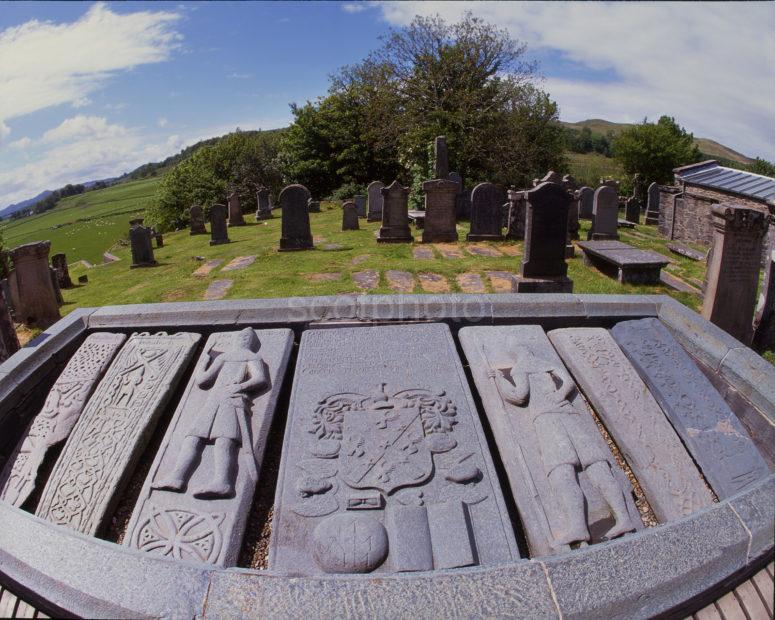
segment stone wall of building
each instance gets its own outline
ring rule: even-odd
[[[664,236],[670,238],[672,223],[674,204],[676,197],[680,193],[680,188],[673,186],[668,186],[660,185],[660,201],[658,227],[659,232]]]

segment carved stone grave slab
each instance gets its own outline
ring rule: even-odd
[[[614,277],[621,283],[644,284],[659,284],[661,270],[670,263],[669,259],[663,255],[653,251],[636,248],[620,241],[583,241],[577,243],[584,253],[584,263],[593,266]]]
[[[95,535],[111,512],[132,472],[159,417],[192,356],[200,335],[182,332],[175,334],[133,334],[122,349],[95,391],[71,433],[47,483],[36,511],[37,516],[86,534]]]
[[[644,527],[632,498],[630,483],[616,463],[575,385],[540,325],[498,327],[466,327],[460,330],[459,337],[501,455],[533,557],[562,553],[579,544],[601,542]]]
[[[647,203],[645,217],[645,223],[648,225],[658,225],[659,221],[660,201],[660,193],[659,186],[656,182],[652,182],[648,187],[647,192]]]
[[[588,234],[588,240],[614,240],[618,239],[617,225],[618,219],[618,198],[616,189],[615,188],[604,185],[594,191],[593,202],[593,206],[592,225]]]
[[[190,235],[207,234],[207,231],[205,225],[204,213],[202,207],[198,205],[194,205],[189,209],[190,229]]]
[[[383,198],[383,208],[382,225],[377,236],[377,241],[385,243],[400,242],[412,242],[413,238],[409,226],[408,201],[409,188],[401,186],[395,179],[392,184],[380,190]]]
[[[277,491],[269,560],[270,568],[299,575],[328,573],[403,572],[493,564],[518,558],[514,537],[485,439],[448,326],[440,324],[308,330],[302,336],[287,424]]]
[[[359,225],[357,208],[354,202],[350,201],[346,201],[342,206],[342,231],[357,230],[359,229]]]
[[[684,517],[713,503],[713,497],[696,466],[666,417],[636,371],[608,332],[602,328],[568,328],[549,331],[549,338],[619,447],[644,491],[650,505],[661,523]]]
[[[69,269],[65,253],[58,253],[51,257],[52,266],[56,271],[59,288],[67,289],[72,288],[73,284],[69,274]]]
[[[60,318],[58,301],[48,262],[48,257],[51,244],[48,240],[21,245],[9,251],[14,266],[8,276],[9,299],[16,321],[45,328],[49,326]]]
[[[245,226],[246,224],[242,211],[241,204],[237,192],[232,192],[227,196],[228,210],[228,227],[241,226]]]
[[[713,386],[663,324],[655,317],[639,320],[618,322],[611,330],[612,335],[637,370],[690,452],[719,499],[725,499],[751,486],[768,475],[768,468],[742,424]]]
[[[279,198],[280,208],[282,209],[281,232],[279,251],[292,251],[313,249],[313,241],[311,233],[309,213],[307,206],[310,194],[307,188],[301,185],[296,184],[285,187],[281,192]]]
[[[210,245],[217,245],[231,242],[228,236],[227,223],[227,210],[225,205],[219,204],[213,204],[210,209],[211,238]]]
[[[584,185],[579,191],[580,202],[579,209],[579,219],[592,219],[593,215],[594,194],[594,190]]]
[[[154,255],[152,243],[152,229],[143,225],[143,219],[135,219],[130,222],[130,229],[129,234],[131,249],[132,263],[129,268],[149,267],[157,265]]]
[[[38,471],[49,448],[67,439],[83,410],[94,388],[126,337],[121,334],[97,333],[89,336],[73,355],[52,387],[40,412],[32,419],[15,450],[10,456],[0,476],[0,499],[18,507],[22,505],[34,490]]]
[[[246,328],[240,331],[214,334],[208,339],[147,476],[127,529],[124,544],[147,553],[178,559],[228,566],[236,564],[256,486],[258,482],[266,443],[293,343],[293,335],[290,329],[258,330]]]
[[[503,240],[503,235],[501,234],[502,222],[501,207],[504,201],[504,193],[501,188],[492,183],[487,182],[478,184],[472,191],[471,224],[470,231],[467,236],[467,241]]]
[[[456,228],[456,203],[458,191],[458,183],[447,179],[437,179],[423,182],[422,187],[425,197],[425,215],[422,238],[422,243],[453,242],[458,241],[458,234]]]
[[[383,198],[381,192],[384,185],[381,181],[372,181],[367,188],[368,203],[367,212],[367,221],[372,222],[382,220]]]

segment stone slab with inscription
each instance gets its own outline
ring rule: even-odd
[[[638,320],[618,322],[611,330],[612,335],[639,373],[683,441],[719,499],[725,499],[750,487],[768,475],[768,467],[737,417],[687,353],[658,319],[647,318]]]
[[[661,523],[684,517],[713,503],[713,497],[696,466],[654,398],[608,331],[602,328],[566,328],[548,332],[550,340],[619,447],[646,495],[649,503]]]
[[[36,511],[37,516],[86,534],[95,535],[111,512],[134,468],[156,423],[186,368],[200,338],[198,334],[182,332],[174,334],[133,334],[116,357],[92,396],[70,435],[47,483]]]
[[[147,553],[171,558],[228,566],[236,565],[256,486],[258,482],[266,443],[293,343],[293,335],[290,329],[258,330],[247,328],[240,331],[213,334],[208,340],[173,417],[143,486],[127,529],[123,544]]]
[[[504,465],[532,556],[537,557],[563,553],[580,544],[602,542],[642,528],[643,524],[634,503],[630,484],[603,439],[584,400],[541,327],[537,325],[494,327],[465,327],[460,330],[459,337]]]
[[[89,336],[73,355],[52,387],[40,412],[33,418],[0,475],[0,499],[18,507],[22,505],[34,490],[38,472],[49,449],[67,438],[78,420],[92,392],[126,337],[121,334],[97,333]]]
[[[270,569],[297,575],[332,573],[394,573],[497,564],[519,558],[512,529],[485,438],[449,328],[441,324],[307,330],[302,337],[290,403],[277,490],[269,560]]]

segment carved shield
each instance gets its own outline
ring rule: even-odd
[[[343,443],[340,459],[343,465],[341,473],[346,483],[354,488],[373,488],[388,494],[399,488],[422,484],[432,476],[433,466],[432,455],[425,442],[420,407],[408,408],[392,408],[349,411],[345,413],[343,425]]]

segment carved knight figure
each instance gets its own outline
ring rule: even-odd
[[[257,353],[260,343],[252,328],[245,328],[236,334],[234,346],[226,352],[210,351],[214,358],[206,367],[198,371],[195,378],[197,386],[205,390],[207,395],[204,405],[188,429],[174,468],[168,477],[152,485],[153,488],[180,492],[184,491],[201,458],[206,445],[212,442],[215,451],[213,475],[208,485],[194,491],[193,496],[201,498],[213,498],[230,497],[234,495],[234,474],[239,447],[247,445],[252,460],[252,444],[250,434],[249,414],[252,394],[269,386],[269,379],[264,362]]]
[[[570,376],[562,366],[537,357],[526,346],[511,346],[513,366],[491,370],[490,375],[504,401],[521,409],[519,415],[529,416],[537,437],[544,470],[553,494],[562,513],[565,526],[564,531],[553,534],[557,546],[590,540],[585,511],[585,498],[576,476],[583,470],[607,503],[615,519],[615,523],[605,535],[611,539],[633,530],[622,490],[614,477],[600,442],[590,435],[581,418],[570,402],[575,386]]]

